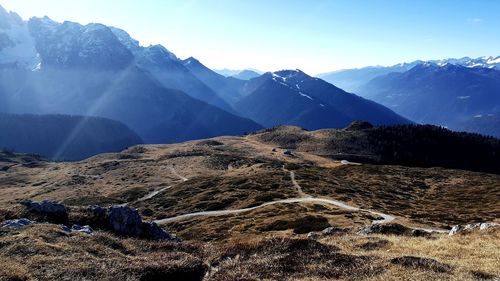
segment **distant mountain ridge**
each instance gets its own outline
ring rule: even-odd
[[[307,129],[334,128],[343,127],[355,120],[368,120],[376,124],[407,124],[412,122],[375,103],[346,92],[320,79],[312,77],[299,70],[285,70],[272,73],[266,73],[245,83],[241,91],[243,97],[235,104],[235,109],[244,115],[268,127],[285,124],[296,125]]]
[[[249,68],[247,69],[236,70],[230,69],[214,69],[213,71],[223,76],[228,77],[234,77],[240,79],[248,80],[249,79],[248,74],[255,77],[259,76],[263,74],[263,72],[255,69]],[[238,77],[241,73],[242,75],[248,77],[245,79],[242,77]]]
[[[464,130],[489,134],[495,136],[500,136],[500,127],[495,126],[498,122],[496,116],[500,116],[500,71],[495,68],[467,67],[453,64],[420,63],[408,71],[401,73],[395,72],[375,78],[360,88],[359,93],[364,96],[387,106],[400,114],[417,122],[434,124],[448,127],[454,130]]]
[[[239,73],[230,77],[233,77],[239,79],[245,80],[249,80],[253,78],[255,78],[261,75],[261,74],[255,71],[249,70],[244,70]]]
[[[380,105],[344,91],[320,79],[312,77],[299,70],[281,70],[273,73],[269,72],[249,80],[242,80],[231,77],[225,77],[213,71],[194,58],[189,58],[184,61],[185,66],[191,70],[198,78],[208,85],[228,101],[240,115],[247,117],[267,127],[286,124],[301,126],[308,129],[329,128],[336,128],[343,127],[353,121],[361,119],[369,121],[375,124],[407,124],[412,122]]]
[[[200,80],[207,85],[228,103],[232,106],[241,97],[239,90],[246,81],[232,77],[226,77],[215,72],[210,69],[204,65],[198,60],[196,58],[190,57],[190,58],[183,60],[183,65],[188,69]]]
[[[130,37],[130,35],[123,30],[116,28],[111,28],[112,32],[116,35],[119,41],[131,51],[134,56],[135,62],[140,68],[147,71],[165,87],[180,90],[186,93],[192,97],[203,101],[232,113],[232,108],[226,102],[226,101],[191,73],[185,66],[183,61],[161,45],[155,45],[147,47],[140,46],[139,42]]]
[[[491,56],[489,57],[484,57],[474,58],[466,57],[458,59],[450,58],[451,59],[433,60],[428,61],[418,60],[407,63],[402,63],[391,66],[370,66],[361,68],[340,70],[316,75],[319,77],[347,91],[357,93],[360,87],[374,78],[394,72],[404,72],[409,70],[419,64],[426,63],[431,63],[440,66],[448,64],[458,65],[471,68],[488,68],[500,70],[500,56],[495,57]]]

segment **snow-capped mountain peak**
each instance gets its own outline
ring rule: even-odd
[[[35,70],[40,67],[40,57],[35,47],[35,42],[29,31],[28,27],[16,13],[10,12],[10,13],[0,7],[0,65],[13,65],[33,70]]]

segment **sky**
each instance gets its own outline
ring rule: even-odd
[[[316,74],[335,70],[373,65],[389,65],[421,59],[435,59],[500,55],[500,1],[492,0],[322,0],[112,0],[0,0],[0,4],[6,9],[17,12],[24,20],[34,16],[47,16],[59,22],[67,20],[85,24],[94,22],[122,28],[143,45],[161,44],[181,58],[195,57],[211,69],[238,69],[253,68],[265,71],[297,68],[312,74]]]

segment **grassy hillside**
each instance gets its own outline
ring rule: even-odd
[[[399,165],[423,167],[441,167],[479,171],[493,173],[500,173],[500,140],[492,137],[483,136],[476,134],[455,132],[439,127],[427,125],[402,125],[374,127],[365,123],[357,122],[342,130],[328,129],[308,132],[297,127],[279,127],[257,133],[254,137],[267,143],[286,148],[313,153],[339,160],[346,160],[382,164]]]

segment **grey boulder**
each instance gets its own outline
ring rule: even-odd
[[[1,227],[7,228],[11,228],[16,229],[35,224],[35,222],[30,220],[26,218],[22,218],[18,219],[14,219],[5,221],[1,223]]]

